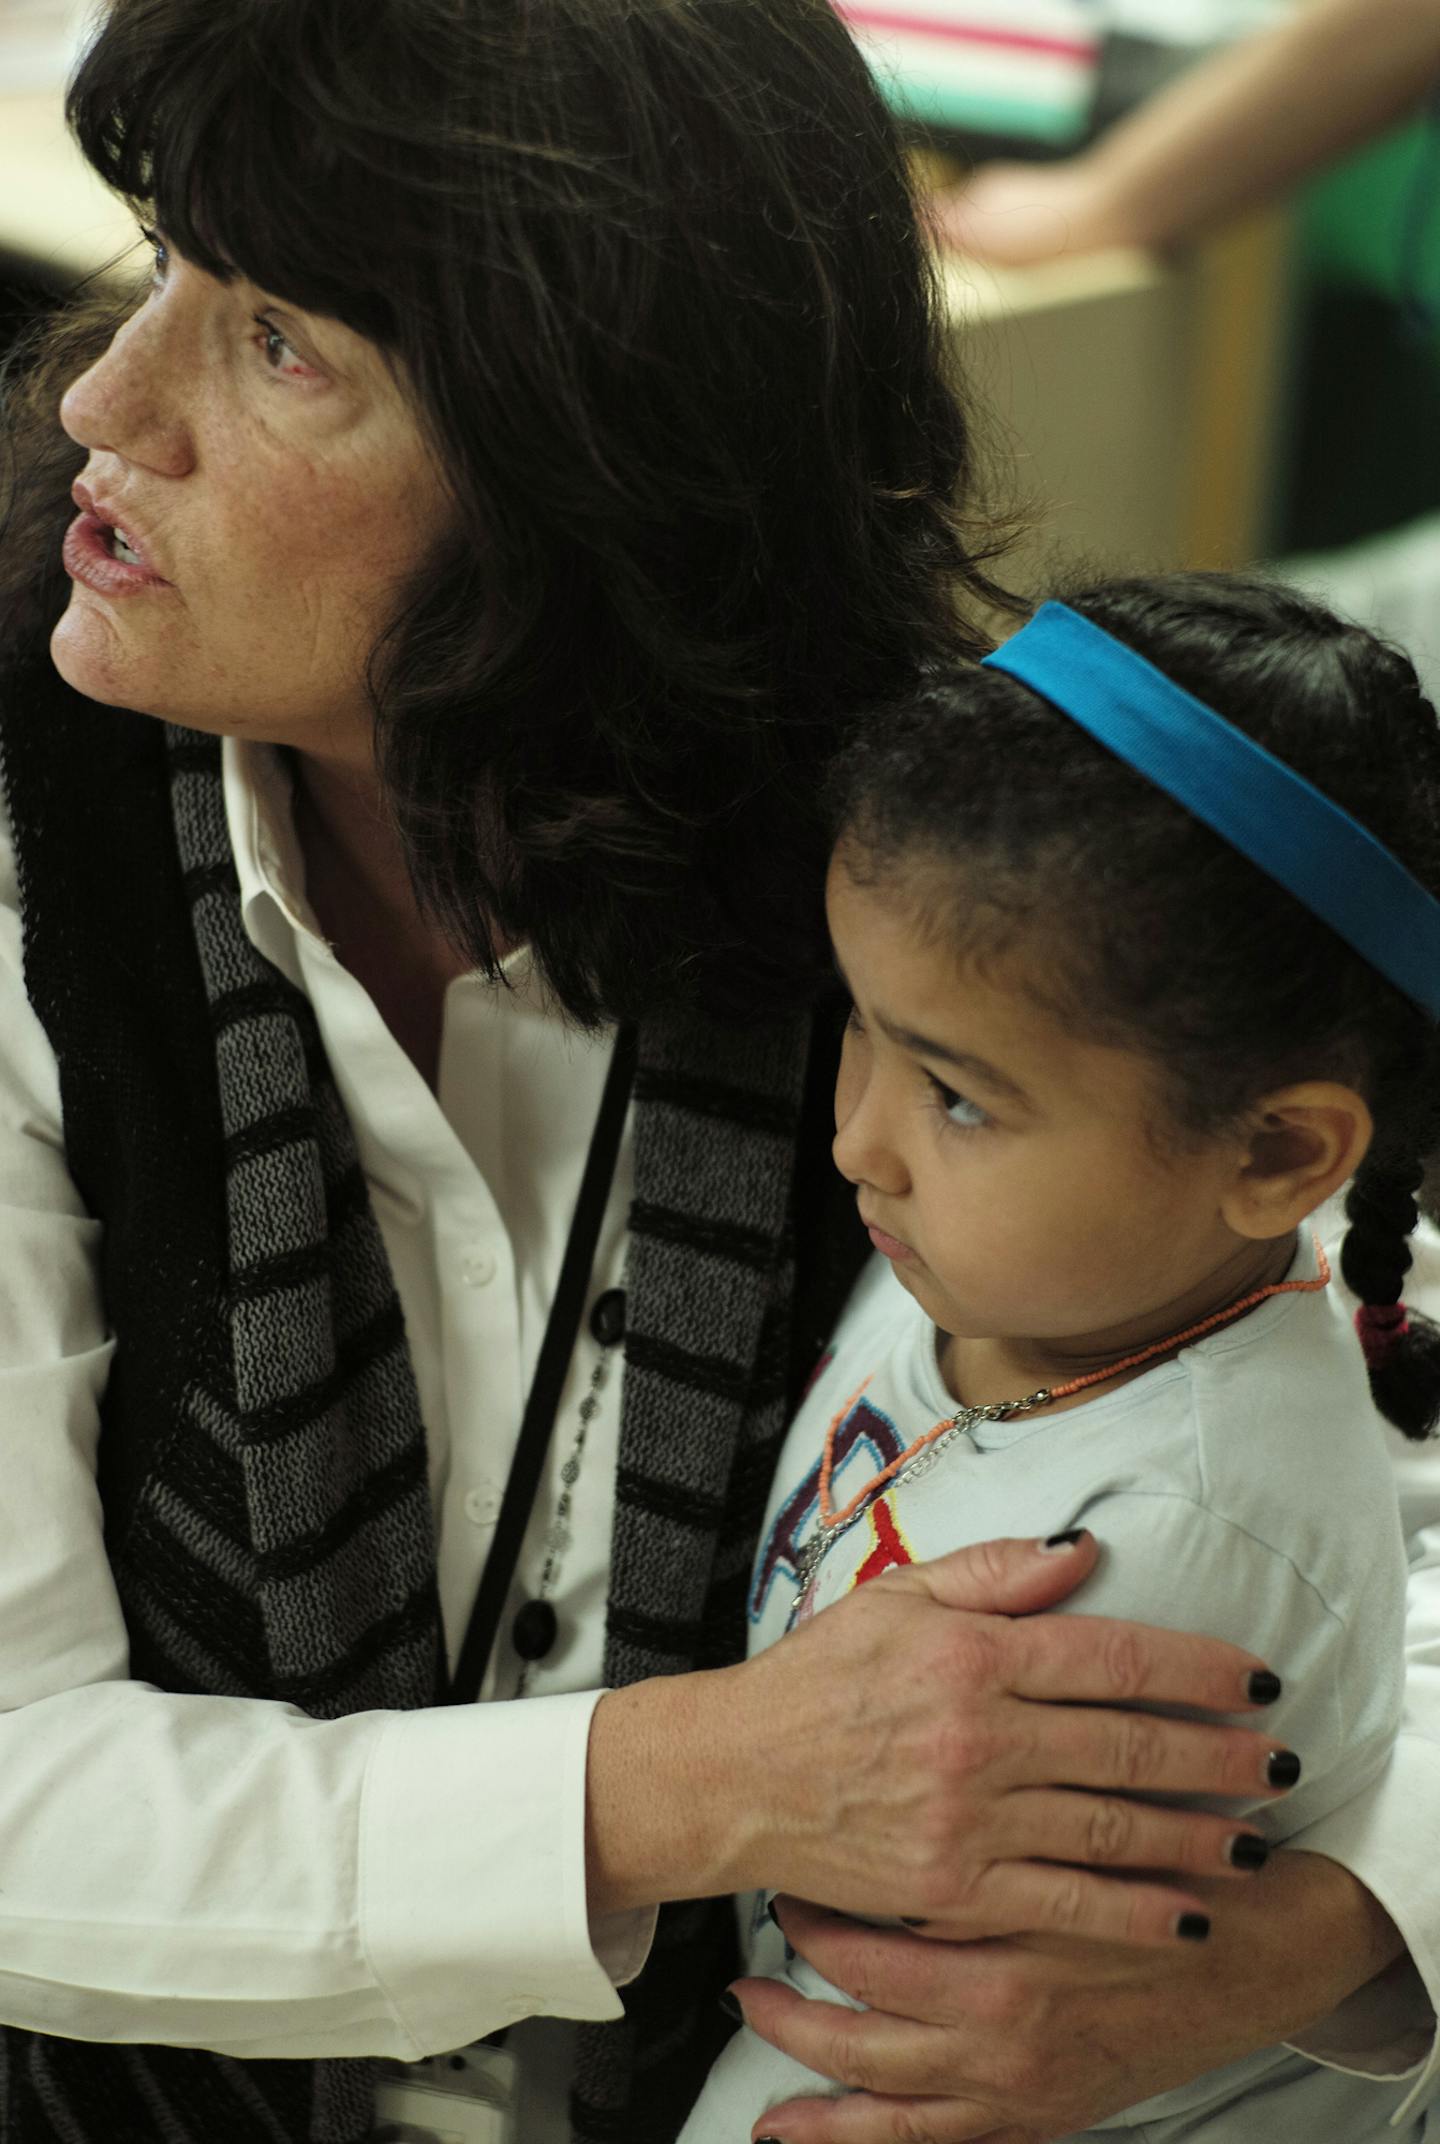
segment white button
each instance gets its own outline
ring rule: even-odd
[[[483,1250],[477,1250],[465,1256],[461,1262],[461,1271],[466,1283],[473,1287],[485,1286],[494,1279],[497,1269],[497,1262],[493,1255]]]
[[[498,1492],[492,1487],[472,1488],[464,1498],[464,1508],[467,1518],[477,1526],[493,1523],[499,1512],[501,1499]]]

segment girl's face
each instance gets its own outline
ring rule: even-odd
[[[980,968],[925,940],[902,889],[861,887],[848,875],[842,847],[830,867],[826,902],[837,961],[853,1000],[836,1092],[835,1163],[856,1188],[861,1218],[903,1282],[939,1328],[960,1337],[1063,1342],[1059,1356],[1102,1353],[1173,1329],[1165,1310],[1187,1303],[1241,1253],[1255,1252],[1221,1217],[1220,1199],[1236,1168],[1243,1141],[1167,1142],[1157,1070],[1141,1055],[1073,1037],[1019,988],[1021,954],[1007,952]]]

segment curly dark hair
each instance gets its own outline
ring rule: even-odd
[[[579,1022],[636,1015],[684,993],[740,1016],[791,1004],[825,973],[819,780],[843,719],[944,653],[975,656],[985,643],[961,610],[998,599],[984,566],[1001,544],[994,523],[962,518],[977,485],[972,431],[954,388],[903,154],[864,63],[827,0],[198,0],[115,0],[68,93],[68,119],[89,161],[186,259],[221,279],[240,273],[285,301],[338,319],[380,345],[409,385],[452,488],[459,531],[415,583],[369,666],[380,768],[421,902],[476,965],[494,974],[498,939],[530,938],[560,1000]],[[34,643],[62,606],[57,547],[77,458],[55,426],[57,395],[124,315],[100,302],[66,323],[14,402],[9,532],[0,552],[0,634],[8,652]]]
[[[1304,1078],[1337,1078],[1361,1091],[1374,1115],[1375,1137],[1349,1194],[1342,1272],[1365,1305],[1393,1306],[1401,1297],[1424,1162],[1440,1143],[1440,1028],[1296,898],[1048,702],[996,669],[946,668],[900,705],[887,705],[862,722],[829,777],[831,820],[862,883],[902,883],[923,924],[955,947],[992,949],[1020,932],[1043,948],[1043,971],[1025,984],[1077,1033],[1143,1052],[1163,1068],[1172,1132],[1201,1138],[1242,1122],[1265,1091]],[[1219,575],[1191,574],[1111,582],[1065,594],[1066,601],[1290,765],[1374,834],[1434,896],[1440,897],[1440,726],[1407,658],[1278,583]],[[1411,1312],[1408,1333],[1372,1365],[1371,1384],[1383,1413],[1410,1436],[1428,1435],[1440,1417],[1440,1331]]]

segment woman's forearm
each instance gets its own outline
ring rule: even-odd
[[[1158,246],[1184,242],[1279,194],[1310,171],[1377,132],[1421,101],[1440,73],[1440,0],[1312,0],[1286,22],[1203,63],[1115,128],[1074,168],[1086,170],[1095,212],[1114,242]]]

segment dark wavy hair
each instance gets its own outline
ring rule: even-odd
[[[1386,1307],[1401,1300],[1424,1163],[1440,1144],[1440,1028],[1308,908],[1058,710],[1005,673],[971,668],[937,672],[917,694],[864,720],[829,778],[830,813],[858,882],[892,885],[914,902],[919,923],[957,949],[987,953],[1019,938],[1040,957],[1024,964],[1025,986],[1074,1031],[1146,1054],[1163,1069],[1170,1134],[1202,1138],[1243,1122],[1264,1092],[1300,1079],[1337,1078],[1364,1094],[1374,1116],[1375,1138],[1349,1192],[1342,1272],[1364,1305]],[[1114,582],[1068,593],[1065,600],[1285,761],[1372,832],[1434,896],[1440,897],[1440,726],[1408,659],[1280,584],[1193,573]],[[1371,1385],[1382,1412],[1409,1436],[1428,1435],[1440,1415],[1440,1331],[1411,1311],[1408,1333],[1371,1352]]]
[[[382,347],[410,387],[453,491],[458,529],[413,587],[370,662],[379,764],[422,904],[479,967],[495,972],[497,936],[531,939],[560,1000],[580,1022],[633,1015],[685,994],[742,1014],[790,1004],[824,973],[820,777],[843,719],[944,652],[973,656],[984,644],[963,610],[997,598],[984,567],[1000,538],[959,509],[977,488],[971,432],[953,386],[902,152],[863,62],[827,0],[115,0],[68,93],[68,119],[91,165],[192,263],[344,322]],[[55,427],[57,396],[123,315],[101,302],[62,324],[15,403],[9,535],[0,550],[0,626],[8,649],[33,643],[62,607],[57,548],[77,459]]]

